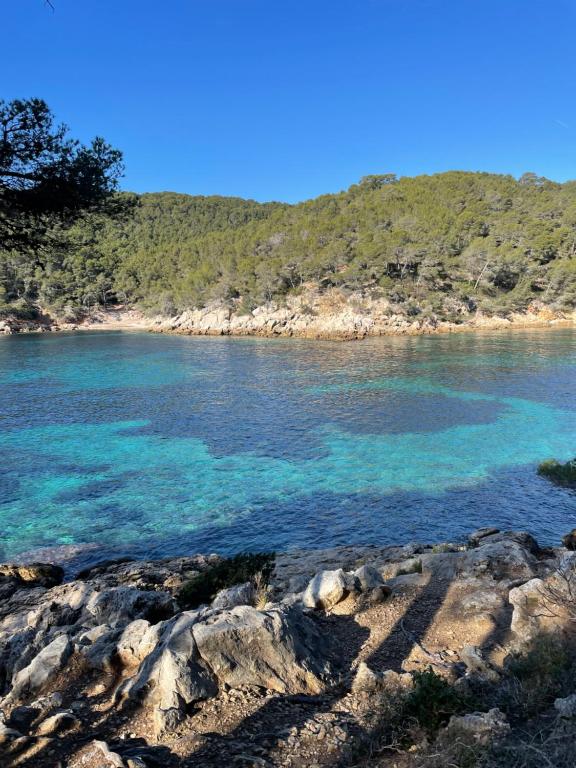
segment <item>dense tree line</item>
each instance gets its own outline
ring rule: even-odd
[[[295,205],[275,203],[265,204],[235,198],[186,196],[169,193],[118,196],[136,204],[133,215],[121,221],[90,214],[67,231],[68,248],[46,252],[42,266],[7,248],[0,256],[0,284],[5,303],[39,304],[62,310],[126,300],[154,311],[170,313],[219,299],[239,305],[244,309],[300,291],[305,284],[316,283],[321,291],[337,285],[345,291],[362,290],[387,297],[407,313],[429,312],[446,316],[451,299],[491,311],[507,312],[524,308],[536,298],[557,309],[576,307],[576,182],[559,184],[529,173],[517,180],[510,176],[482,173],[451,172],[429,176],[397,178],[392,175],[368,176],[343,193],[327,195]]]

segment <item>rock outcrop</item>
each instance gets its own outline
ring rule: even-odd
[[[369,336],[394,335],[411,335],[461,331],[467,329],[480,329],[540,326],[574,322],[574,318],[555,312],[535,301],[526,312],[513,314],[507,317],[484,315],[460,301],[451,298],[451,315],[459,314],[460,322],[444,320],[439,317],[426,315],[412,316],[385,298],[376,296],[373,291],[359,291],[348,293],[336,288],[323,292],[312,286],[307,286],[300,294],[287,296],[284,305],[273,301],[247,312],[241,311],[240,304],[215,302],[202,308],[187,310],[174,318],[156,318],[151,321],[151,329],[156,331],[198,335],[277,336],[289,336],[322,339],[360,339]]]
[[[568,626],[576,614],[569,588],[576,577],[576,557],[565,548],[543,550],[529,534],[486,529],[474,533],[466,544],[346,547],[314,552],[298,551],[277,555],[269,586],[269,602],[262,608],[255,607],[255,587],[250,581],[220,591],[210,605],[182,611],[176,598],[184,583],[219,560],[216,556],[171,558],[153,562],[116,561],[99,564],[63,584],[61,569],[40,564],[0,566],[0,711],[0,747],[10,755],[40,748],[48,738],[64,752],[95,718],[92,701],[124,722],[132,720],[134,730],[156,743],[182,732],[183,722],[210,711],[215,723],[235,708],[230,702],[259,702],[263,708],[272,697],[284,697],[287,702],[318,702],[338,719],[345,709],[347,718],[384,691],[411,692],[414,671],[429,667],[461,685],[498,685],[504,672],[502,648],[515,652],[542,632],[552,633]],[[509,725],[497,710],[453,717],[445,733],[465,734],[480,745],[506,737]],[[142,752],[109,746],[95,735],[101,760],[127,765],[126,754],[147,764]],[[306,734],[329,733],[325,720],[306,719]],[[555,703],[563,718],[573,717],[573,696]],[[338,724],[333,731],[336,744],[345,743],[347,730]],[[305,743],[296,729],[291,744]]]

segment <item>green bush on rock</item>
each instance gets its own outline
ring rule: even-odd
[[[200,605],[210,603],[220,590],[249,581],[267,582],[273,569],[274,561],[274,553],[241,553],[229,558],[222,560],[184,584],[178,595],[178,602],[183,609],[195,608]]]
[[[542,462],[538,467],[538,474],[548,479],[558,485],[565,487],[576,487],[576,458],[563,464],[555,459],[550,459]]]

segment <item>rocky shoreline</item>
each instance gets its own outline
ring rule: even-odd
[[[200,309],[188,310],[176,316],[146,316],[136,309],[129,307],[118,307],[98,311],[80,321],[65,321],[43,314],[36,320],[23,320],[13,317],[0,318],[0,334],[86,330],[137,330],[186,335],[227,336],[288,337],[323,340],[354,340],[377,336],[415,335],[573,326],[576,321],[576,313],[557,312],[538,302],[533,302],[525,312],[512,313],[506,316],[485,314],[460,301],[452,300],[449,313],[456,319],[446,320],[441,317],[398,308],[383,298],[374,298],[363,292],[346,294],[336,289],[321,293],[313,289],[296,296],[289,296],[283,305],[273,301],[246,312],[238,302],[225,304],[217,302]]]
[[[286,337],[326,340],[354,340],[377,336],[420,335],[486,330],[570,326],[576,322],[576,313],[560,313],[535,301],[525,312],[511,314],[507,316],[487,315],[469,307],[466,303],[453,300],[450,313],[458,319],[447,320],[435,315],[427,315],[414,310],[414,314],[393,305],[386,298],[374,298],[363,292],[347,294],[335,289],[322,294],[311,290],[300,295],[288,297],[285,306],[274,302],[253,309],[251,313],[242,313],[238,308],[217,303],[201,309],[189,310],[174,318],[156,318],[151,322],[150,331],[191,335],[212,335]]]
[[[187,608],[182,602],[186,586],[215,569],[222,558],[198,555],[151,561],[116,560],[98,564],[63,582],[64,572],[57,564],[0,565],[0,749],[4,766],[145,768],[149,766],[345,766],[375,735],[374,712],[383,700],[393,700],[396,710],[412,704],[426,674],[433,675],[464,701],[475,690],[501,691],[507,678],[507,661],[542,636],[570,636],[576,613],[572,589],[576,571],[576,535],[566,536],[562,547],[541,547],[529,533],[480,529],[460,544],[348,547],[277,554],[266,582],[257,577],[221,590],[208,603]],[[504,751],[517,726],[500,707],[477,705],[473,709],[457,709],[432,732],[422,733],[403,752],[383,750],[374,766],[417,766],[429,747],[463,733],[487,750],[495,742]],[[576,695],[551,701],[552,710],[570,719],[576,712]]]

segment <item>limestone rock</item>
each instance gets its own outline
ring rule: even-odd
[[[248,606],[239,606],[227,612],[215,615],[193,625],[193,634],[201,657],[221,684],[225,684],[233,688],[244,686],[258,686],[284,693],[318,693],[322,691],[329,672],[327,646],[312,620],[297,608],[279,609],[260,611]]]
[[[117,753],[111,750],[107,743],[103,741],[94,740],[93,745],[97,753],[101,755],[104,760],[107,767],[114,768],[125,768],[124,762],[121,756]]]
[[[461,607],[465,614],[473,615],[480,613],[496,613],[505,608],[505,599],[495,587],[490,589],[482,589],[465,596],[461,602]]]
[[[449,738],[458,739],[467,737],[477,744],[484,745],[497,742],[506,737],[510,730],[510,726],[504,714],[499,709],[495,708],[486,713],[477,712],[460,716],[455,715],[451,717],[443,735]]]
[[[303,603],[306,607],[314,609],[329,610],[345,598],[354,587],[353,578],[347,575],[342,569],[331,571],[322,571],[314,576],[305,591],[303,597]]]
[[[563,536],[562,541],[564,547],[571,551],[576,551],[576,529],[570,530],[570,532]]]
[[[94,565],[82,571],[76,576],[77,580],[94,582],[101,588],[109,588],[119,586],[128,586],[147,591],[167,591],[174,594],[179,590],[184,580],[188,580],[207,569],[222,559],[217,555],[198,555],[192,556],[165,558],[153,561],[136,561],[126,558],[105,561]]]
[[[500,533],[500,529],[492,527],[484,527],[478,529],[474,531],[469,535],[468,540],[469,545],[473,547],[477,546],[480,541],[486,537],[491,535]]]
[[[379,568],[379,572],[383,579],[388,580],[394,579],[400,576],[416,574],[420,575],[422,571],[422,562],[420,557],[414,557],[412,556],[401,560],[388,563]]]
[[[540,578],[535,578],[509,591],[509,601],[513,607],[513,614],[511,624],[511,630],[520,639],[524,641],[529,641],[539,631],[540,627],[539,617],[537,617],[538,609],[539,604],[542,598],[542,590],[544,586],[544,582]]]
[[[383,580],[379,572],[374,568],[369,565],[363,565],[355,571],[353,575],[360,585],[361,590],[364,592],[370,591],[383,585]]]
[[[569,697],[555,699],[554,707],[561,717],[568,718],[576,717],[576,694],[571,694]]]
[[[13,579],[28,586],[35,586],[52,587],[61,584],[64,576],[64,572],[62,568],[56,565],[43,563],[31,563],[22,565],[16,564],[0,564],[0,580],[5,579]]]
[[[254,586],[250,581],[242,584],[236,585],[218,592],[212,603],[212,607],[218,609],[230,609],[242,605],[253,605],[255,598],[255,590]]]
[[[488,536],[481,540],[479,546],[461,555],[458,563],[459,573],[463,575],[480,577],[487,576],[498,581],[505,579],[514,580],[529,580],[535,576],[537,561],[533,554],[524,545],[509,537],[497,540],[492,540],[496,537]]]
[[[113,626],[120,624],[125,624],[133,620],[141,618],[156,621],[167,618],[173,615],[176,609],[176,605],[172,596],[165,592],[146,591],[130,587],[117,587],[95,592],[86,603],[85,612],[90,615],[91,620],[99,624],[106,624]]]
[[[165,622],[158,628],[159,642],[151,653],[143,660],[136,674],[119,689],[119,697],[123,700],[142,700],[152,704],[155,709],[155,719],[157,733],[167,730],[177,722],[186,705],[216,695],[218,688],[214,675],[199,654],[192,628],[202,615],[201,611],[182,612],[176,617]]]
[[[79,722],[75,715],[71,712],[67,711],[62,711],[48,717],[40,723],[36,730],[36,736],[51,736],[57,733],[60,733],[73,727]]]
[[[116,642],[115,649],[115,656],[124,669],[129,669],[138,666],[154,649],[158,643],[160,631],[158,626],[154,626],[144,619],[138,619],[127,625],[122,631]]]
[[[567,586],[565,582],[554,573],[545,579],[535,578],[509,591],[509,601],[513,607],[513,613],[511,623],[511,629],[520,643],[525,644],[539,634],[553,632],[559,630],[571,621],[569,599],[568,593],[563,598],[563,591]],[[556,597],[549,591],[550,587],[556,591]]]
[[[23,734],[19,731],[1,722],[0,723],[0,747],[5,745],[16,740],[17,739],[22,738]]]
[[[368,601],[370,605],[376,605],[383,602],[390,596],[392,592],[392,588],[388,585],[381,585],[371,590],[368,595]]]
[[[41,714],[40,710],[32,706],[17,706],[11,712],[7,723],[10,727],[22,732],[25,732],[29,730],[32,724]]]
[[[352,685],[352,692],[363,692],[372,693],[382,688],[383,686],[381,675],[372,670],[363,660],[358,666]]]
[[[466,666],[468,673],[480,679],[490,682],[497,682],[501,676],[484,657],[480,648],[473,646],[465,646],[460,652],[460,657]]]
[[[494,544],[504,542],[514,542],[529,552],[534,555],[539,555],[540,549],[537,541],[529,532],[523,531],[498,531],[484,536],[479,542],[479,546],[484,546],[488,544]]]
[[[10,701],[16,701],[22,697],[39,690],[43,686],[53,677],[60,672],[72,651],[72,644],[66,635],[60,635],[39,652],[29,665],[18,672],[12,682],[12,689],[8,697]]]

